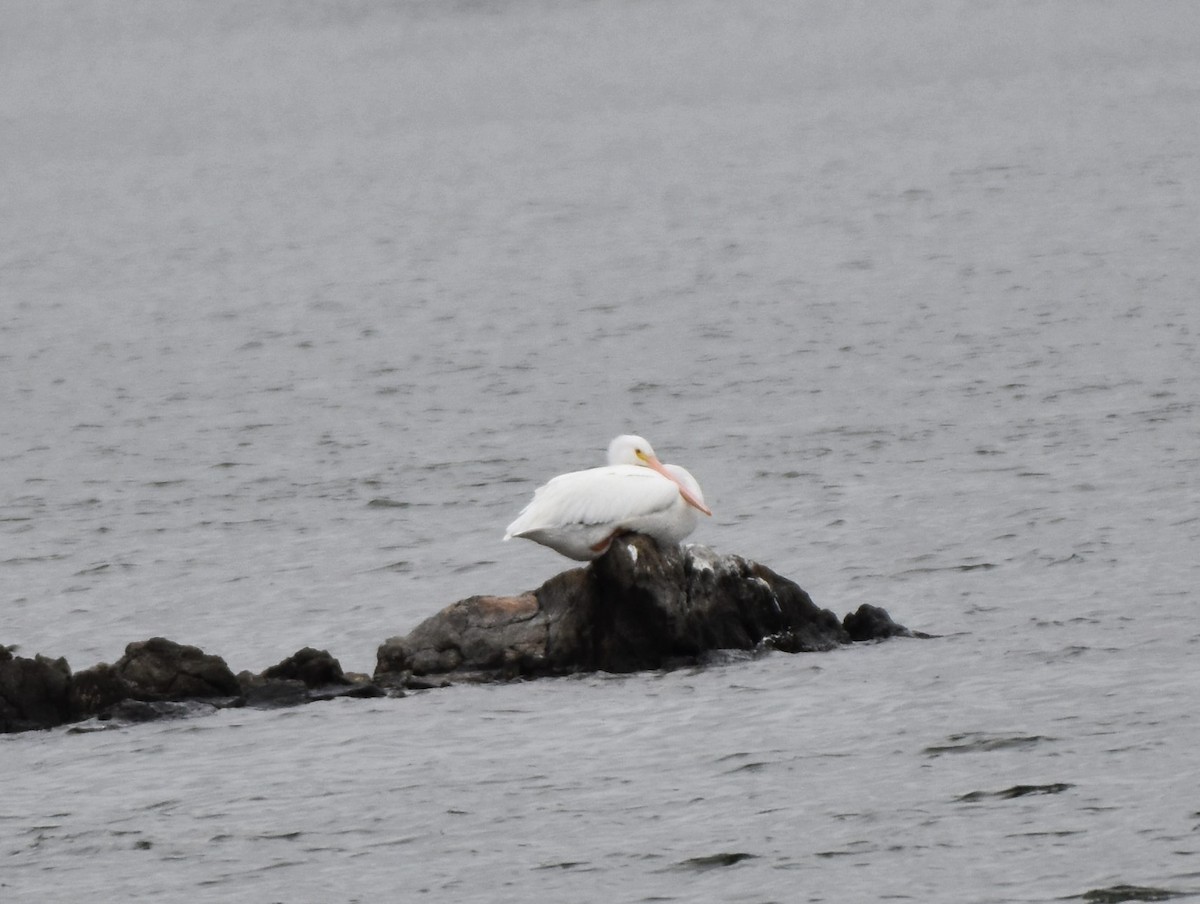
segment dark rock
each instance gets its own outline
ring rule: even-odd
[[[196,647],[183,645],[160,637],[127,645],[125,654],[113,667],[119,677],[130,686],[134,698],[145,701],[172,700],[234,696],[242,692],[237,680],[220,656],[206,654]]]
[[[269,679],[301,680],[307,688],[316,688],[331,685],[347,685],[351,683],[344,674],[340,662],[327,651],[306,647],[277,664],[264,670],[261,677]]]
[[[338,661],[328,651],[304,648],[258,675],[243,671],[237,676],[246,705],[261,707],[279,707],[344,697],[376,697],[385,695],[387,691],[372,682],[369,676],[356,674],[350,677],[344,673]]]
[[[907,628],[894,622],[885,609],[868,604],[862,604],[855,612],[847,614],[842,623],[851,640],[857,642],[884,639],[899,636],[909,637],[913,636],[912,632]]]
[[[315,688],[310,691],[310,700],[314,702],[345,697],[359,699],[377,698],[387,696],[403,697],[405,695],[401,692],[390,694],[383,688],[371,681],[359,683],[353,683],[345,686],[329,685],[322,688]]]
[[[311,698],[308,686],[303,681],[293,678],[273,678],[269,679],[243,672],[237,675],[241,686],[244,705],[256,707],[280,707],[297,705],[310,702]]]
[[[455,603],[423,622],[409,636],[388,640],[379,649],[375,679],[388,674],[407,673],[417,676],[455,672],[480,672],[482,677],[496,673],[512,676],[536,672],[545,657],[548,626],[547,612],[532,593],[517,597],[475,596]]]
[[[773,649],[789,652],[829,650],[854,639],[833,613],[818,607],[799,586],[756,562],[698,547],[662,549],[647,537],[630,536],[612,544],[607,553],[586,567],[562,572],[533,592],[514,597],[476,596],[457,602],[418,625],[408,636],[390,638],[379,648],[375,677],[377,682],[412,687],[438,685],[448,680],[488,680],[597,670],[625,672],[699,661],[711,651]],[[892,628],[904,633],[882,610],[877,610]]]
[[[0,732],[11,732],[54,727],[65,723],[70,717],[69,691],[71,676],[70,669],[65,659],[60,658],[55,660],[40,655],[32,659],[12,655],[7,649],[0,648],[0,721]]]
[[[126,682],[112,665],[102,663],[88,669],[75,673],[72,679],[70,691],[70,706],[72,719],[82,719],[97,715],[135,695],[134,688]]]
[[[210,714],[218,708],[211,703],[193,699],[148,701],[131,699],[126,699],[111,707],[100,715],[100,719],[114,724],[108,727],[116,727],[122,724],[141,723],[169,719],[180,719],[201,714]]]

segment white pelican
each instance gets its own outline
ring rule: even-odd
[[[638,435],[620,435],[608,447],[608,466],[558,475],[535,491],[533,498],[506,530],[504,541],[518,536],[543,544],[572,559],[591,560],[602,554],[616,536],[630,531],[649,535],[661,544],[676,544],[695,530],[699,511],[711,516],[696,479],[681,466],[661,463],[648,442]]]

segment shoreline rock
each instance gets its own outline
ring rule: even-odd
[[[244,671],[235,676],[221,657],[160,637],[128,644],[121,659],[73,673],[65,659],[19,657],[0,645],[0,734],[89,722],[74,730],[91,730],[163,718],[178,718],[222,708],[291,706],[343,697],[403,696],[406,690],[440,687],[463,682],[500,681],[596,671],[629,672],[694,664],[725,650],[803,652],[830,650],[851,643],[914,635],[878,607],[864,605],[841,620],[815,605],[804,589],[760,564],[736,555],[720,555],[703,546],[661,549],[648,537],[632,535],[612,544],[608,553],[586,566],[559,573],[535,590],[515,596],[474,596],[455,602],[417,625],[409,634],[388,639],[379,647],[374,675],[347,675],[329,651],[305,648],[257,674]]]

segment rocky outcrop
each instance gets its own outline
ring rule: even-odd
[[[631,536],[613,544],[607,553],[588,566],[561,573],[532,592],[512,597],[476,596],[455,603],[418,625],[409,635],[389,639],[379,648],[375,678],[381,684],[410,687],[588,671],[627,672],[693,662],[714,651],[775,649],[790,652],[828,650],[847,643],[910,633],[877,607],[864,606],[844,620],[817,606],[800,586],[759,564],[735,555],[719,555],[702,546],[663,550],[647,537]]]
[[[305,648],[260,673],[243,672],[235,676],[221,657],[160,637],[129,644],[120,660],[73,673],[64,659],[22,658],[0,645],[0,733],[43,728],[87,720],[92,728],[208,712],[216,708],[289,706],[345,696],[371,697],[465,681],[501,680],[588,671],[626,672],[696,663],[721,650],[819,651],[854,642],[911,634],[879,608],[865,605],[843,619],[817,606],[799,586],[756,562],[698,547],[661,549],[647,537],[630,536],[613,543],[607,553],[587,566],[560,573],[534,591],[511,597],[473,596],[450,605],[401,637],[393,637],[379,647],[375,676],[347,675],[329,651]]]
[[[65,659],[21,658],[0,646],[0,732],[24,731],[95,719],[99,726],[177,717],[229,707],[293,705],[344,696],[379,696],[386,693],[364,676],[347,677],[336,659],[325,650],[303,649],[260,674],[245,672],[235,677],[222,658],[162,637],[128,644],[124,656],[114,664],[103,663],[73,674]]]

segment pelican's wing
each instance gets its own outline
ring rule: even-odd
[[[679,488],[669,480],[647,468],[635,466],[609,466],[564,474],[556,477],[536,490],[532,500],[507,529],[505,539],[536,530],[556,529],[573,525],[611,525],[615,528],[627,521],[669,508],[679,498]]]

